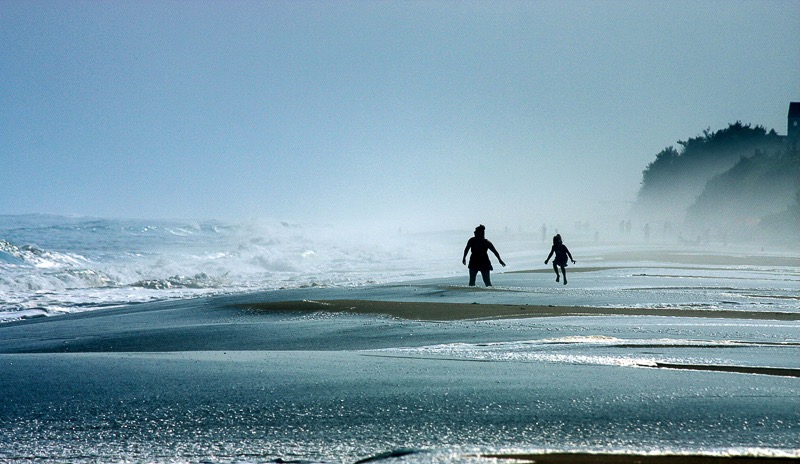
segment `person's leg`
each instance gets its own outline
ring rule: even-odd
[[[561,271],[563,275],[563,284],[566,285],[567,285],[567,276],[565,266],[561,266]]]
[[[560,275],[559,273],[557,264],[554,261],[553,263],[553,267],[554,271],[556,274],[556,281],[557,283],[560,279]]]
[[[469,286],[475,286],[475,282],[478,271],[479,270],[470,268],[469,271]]]
[[[490,278],[490,271],[488,270],[482,270],[481,272],[483,279],[484,282],[487,287],[491,287],[492,286]]]

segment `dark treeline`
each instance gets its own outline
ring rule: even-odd
[[[796,217],[800,187],[800,157],[797,152],[787,148],[786,138],[762,127],[737,122],[713,133],[708,129],[699,136],[678,142],[679,148],[672,146],[663,149],[643,172],[641,187],[631,213],[640,220],[654,223],[662,222],[674,224],[691,236],[711,236],[735,239],[756,238],[766,233],[776,238],[799,222]]]

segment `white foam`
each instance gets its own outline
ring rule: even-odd
[[[330,227],[311,226],[307,227],[275,223],[222,224],[218,223],[183,224],[106,220],[64,220],[64,224],[52,224],[52,219],[33,218],[32,223],[16,228],[4,225],[0,216],[0,309],[5,315],[35,309],[48,314],[69,310],[78,311],[100,306],[211,294],[320,286],[356,286],[374,283],[406,280],[410,278],[442,275],[444,259],[435,252],[429,257],[423,254],[432,250],[432,246],[412,247],[413,237],[398,234],[372,238],[349,235]]]
[[[521,341],[472,344],[466,343],[454,343],[415,347],[386,348],[372,351],[379,352],[390,352],[396,355],[427,358],[434,357],[460,360],[506,362],[534,362],[635,367],[654,367],[659,363],[678,361],[675,357],[663,355],[641,356],[636,348],[662,348],[666,349],[674,347],[727,348],[738,346],[757,346],[757,343],[732,340],[708,340],[667,338],[655,339],[625,339],[602,335],[590,335],[588,336],[570,336]],[[606,348],[595,355],[586,349],[592,347]],[[563,345],[562,349],[556,349],[555,345]],[[692,362],[703,362],[694,358]]]

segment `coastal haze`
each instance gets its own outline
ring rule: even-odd
[[[0,154],[4,168],[0,214],[39,213],[118,218],[258,219],[413,231],[459,229],[468,233],[478,222],[487,224],[489,235],[506,227],[537,231],[543,223],[565,230],[580,221],[596,228],[628,219],[645,168],[664,147],[740,120],[785,133],[787,103],[798,98],[800,42],[800,6],[794,1],[714,2],[333,2],[4,2],[0,3],[0,99],[3,103]]]

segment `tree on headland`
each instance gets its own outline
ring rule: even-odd
[[[680,149],[670,146],[658,153],[655,160],[649,164],[643,172],[641,186],[632,210],[633,215],[646,221],[660,221],[683,222],[688,209],[702,193],[708,181],[730,169],[743,159],[753,157],[757,152],[770,153],[781,150],[783,146],[783,139],[773,130],[768,131],[762,126],[753,126],[737,121],[724,129],[713,132],[709,129],[704,130],[702,135],[683,141],[677,141]]]
[[[793,243],[796,247],[800,238],[800,209],[800,188],[795,193],[795,198],[794,203],[784,210],[766,216],[761,219],[760,228],[764,233],[769,241],[773,241],[788,242]]]
[[[702,192],[688,209],[686,219],[687,223],[696,227],[731,229],[757,225],[763,217],[786,210],[794,200],[794,194],[800,187],[800,157],[797,152],[779,151],[771,153],[759,150],[751,157],[743,157],[730,169],[710,179]]]

